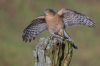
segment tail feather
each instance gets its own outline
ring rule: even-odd
[[[68,38],[68,41],[70,41],[74,49],[78,49],[77,45],[75,44],[69,35],[65,29],[64,30],[64,36],[67,40]]]

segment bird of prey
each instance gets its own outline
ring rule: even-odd
[[[49,8],[47,8],[46,10],[45,8],[44,15],[40,16],[36,18],[24,29],[22,37],[24,39],[22,40],[26,42],[29,41],[29,43],[32,39],[34,40],[37,35],[46,30],[50,30],[48,31],[50,32],[52,36],[54,36],[58,37],[62,35],[64,37],[68,39],[68,40],[73,42],[74,43],[73,41],[68,34],[65,29],[66,28],[72,26],[83,26],[81,25],[86,26],[93,27],[93,28],[95,27],[95,23],[88,17],[83,14],[82,14],[70,9],[62,8],[60,11],[56,12]],[[74,48],[77,48],[77,46],[78,45],[74,44]]]

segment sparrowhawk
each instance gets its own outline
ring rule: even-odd
[[[59,33],[64,37],[68,39],[69,41],[73,41],[72,40],[66,31],[65,28],[72,26],[82,26],[80,25],[92,27],[94,28],[95,27],[95,23],[88,17],[84,15],[73,10],[68,9],[64,8],[63,8],[59,11],[58,12],[54,12],[52,9],[48,8],[46,10],[45,8],[44,15],[40,16],[36,18],[24,29],[22,37],[24,39],[22,40],[26,42],[29,41],[29,43],[32,39],[34,40],[37,35],[46,30],[50,30],[48,31],[50,32],[52,36],[59,36]],[[77,48],[76,44],[74,44],[74,48]]]

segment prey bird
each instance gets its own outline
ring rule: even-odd
[[[23,41],[27,42],[27,41],[31,42],[32,38],[34,40],[37,35],[46,30],[50,30],[49,31],[51,35],[52,36],[59,37],[63,37],[68,39],[68,41],[72,41],[74,43],[73,46],[76,50],[77,48],[77,46],[70,37],[66,31],[65,28],[72,26],[83,26],[81,25],[86,26],[93,27],[93,28],[95,27],[95,23],[88,17],[83,14],[76,12],[76,11],[64,8],[63,7],[60,11],[56,12],[49,8],[47,8],[46,10],[45,8],[44,15],[40,16],[39,16],[36,18],[24,29],[22,37],[23,39]]]

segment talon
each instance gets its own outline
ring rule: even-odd
[[[51,41],[52,39],[53,41],[54,36],[52,35],[49,37]]]

